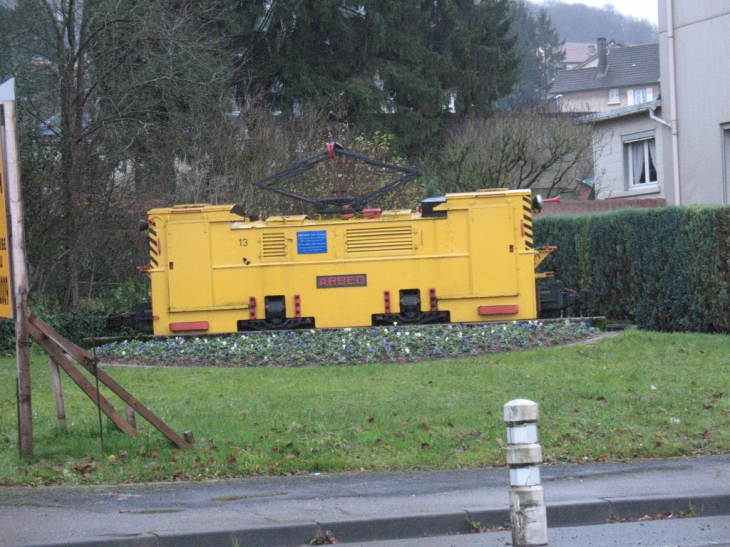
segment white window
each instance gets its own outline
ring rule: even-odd
[[[657,184],[657,174],[655,165],[656,151],[655,138],[649,138],[625,143],[625,158],[628,187],[629,189],[647,184]]]
[[[653,88],[645,88],[647,89],[627,90],[628,102],[629,106],[633,105],[637,105],[653,101]]]
[[[620,92],[619,88],[611,88],[609,91],[609,98],[608,103],[611,104],[615,104],[620,103]]]

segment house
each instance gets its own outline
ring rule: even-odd
[[[597,198],[609,199],[635,197],[664,199],[671,205],[706,204],[730,204],[730,49],[726,44],[730,31],[730,0],[704,0],[700,3],[689,0],[659,0],[659,54],[661,75],[659,95],[652,84],[652,94],[640,95],[641,104],[634,89],[634,104],[630,104],[629,96],[621,98],[620,107],[593,113],[582,119],[595,125],[594,163]]]
[[[571,69],[558,72],[549,90],[550,96],[558,105],[560,111],[573,111],[596,112],[653,101],[658,96],[660,88],[659,44],[648,44],[636,46],[626,46],[614,42],[607,44],[605,38],[598,38],[597,53],[582,63]]]
[[[668,123],[662,117],[662,100],[658,98],[653,101],[616,108],[587,115],[581,121],[593,123],[594,129],[594,171],[596,199],[637,198],[654,198],[665,199],[662,183],[665,179],[665,144],[668,139],[664,129]]]
[[[597,52],[575,68],[557,73],[550,90],[556,104],[562,112],[591,112],[580,120],[594,125],[594,194],[596,199],[621,198],[627,199],[644,198],[663,198],[659,190],[658,179],[663,176],[663,133],[657,126],[661,117],[659,44],[631,46],[599,38],[597,44]]]
[[[559,68],[569,70],[580,65],[597,54],[597,47],[595,43],[566,42],[562,48],[565,55],[564,59],[560,63]]]

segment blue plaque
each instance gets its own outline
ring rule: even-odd
[[[305,231],[297,232],[297,254],[322,254],[327,253],[327,230],[316,230],[314,231]]]

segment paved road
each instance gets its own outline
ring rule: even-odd
[[[508,472],[506,468],[422,473],[368,473],[259,478],[218,482],[84,487],[0,488],[0,545],[17,547],[55,545],[217,547],[247,546],[252,547],[300,546],[329,529],[341,542],[365,542],[420,538],[418,545],[426,545],[425,536],[442,536],[448,546],[455,534],[453,541],[504,540],[510,533],[468,535],[470,519],[490,528],[508,522]],[[696,511],[702,518],[730,514],[730,456],[620,464],[559,465],[542,467],[551,537],[581,525],[598,525],[596,535],[611,516],[635,518],[662,513]],[[630,534],[680,522],[700,522],[699,518],[610,525],[605,530],[624,529]],[[564,539],[550,541],[552,545],[563,545]],[[728,541],[730,534],[713,542]],[[634,545],[627,542],[607,545]]]

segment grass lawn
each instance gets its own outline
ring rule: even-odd
[[[138,416],[139,437],[123,436],[104,418],[104,449],[100,443],[96,409],[64,375],[64,391],[69,429],[65,435],[58,434],[46,354],[35,353],[32,361],[35,458],[27,463],[18,458],[14,358],[0,359],[0,484],[31,484],[193,480],[220,477],[324,471],[458,468],[504,465],[505,428],[502,419],[502,405],[513,398],[529,398],[541,404],[540,437],[546,462],[616,461],[637,458],[723,453],[730,450],[730,337],[722,335],[649,333],[632,330],[596,343],[406,364],[306,367],[213,368],[195,367],[106,367],[107,372],[178,432],[193,429],[196,439],[195,450],[179,451]],[[118,399],[103,391],[119,409]]]

